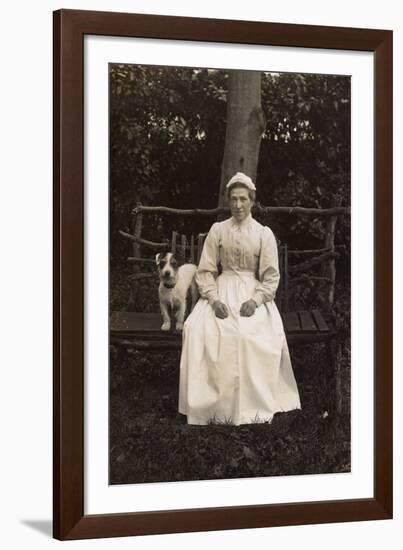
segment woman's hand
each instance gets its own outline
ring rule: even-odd
[[[240,311],[240,315],[243,316],[248,317],[252,316],[255,312],[257,306],[256,302],[252,299],[250,299],[242,304]]]
[[[221,319],[228,317],[228,310],[226,306],[222,301],[216,300],[212,305],[213,310],[216,316],[217,317]]]

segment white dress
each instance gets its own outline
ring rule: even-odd
[[[201,297],[184,324],[179,387],[179,412],[186,415],[189,424],[207,424],[211,422],[231,423],[235,425],[271,421],[275,413],[300,408],[300,400],[293,372],[281,317],[273,299],[279,282],[278,258],[276,240],[271,230],[249,216],[240,223],[233,218],[213,224],[206,238],[196,276],[196,280]],[[240,317],[240,306],[252,297],[258,306],[251,317]],[[216,299],[226,304],[230,315],[224,319],[217,318],[211,306]],[[223,271],[219,275],[219,263]]]

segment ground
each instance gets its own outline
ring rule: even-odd
[[[236,427],[228,425],[189,426],[177,410],[179,369],[179,352],[158,353],[140,352],[118,354],[115,348],[111,349],[110,379],[110,483],[114,484],[291,475],[346,472],[350,471],[350,401],[349,393],[350,377],[348,348],[343,345],[342,358],[343,413],[337,416],[328,406],[328,393],[323,384],[323,365],[327,355],[322,344],[291,350],[294,369],[300,393],[302,409],[275,415],[271,424],[253,424]]]
[[[110,483],[114,484],[250,477],[350,472],[350,361],[349,338],[343,338],[341,348],[340,365],[343,403],[342,414],[337,414],[328,406],[334,396],[334,384],[327,390],[324,383],[324,369],[328,363],[324,344],[316,344],[291,348],[291,358],[300,394],[302,409],[275,415],[271,424],[253,424],[236,427],[229,425],[188,426],[184,416],[178,413],[179,352],[152,353],[148,352],[119,353],[112,345],[110,356]],[[121,264],[111,269],[110,296],[111,310],[126,309],[129,292],[128,276],[131,267]],[[349,285],[340,282],[337,287],[335,308],[339,315],[344,335],[349,334],[349,318],[350,304]],[[158,303],[156,281],[148,279],[142,285],[136,304],[140,311],[157,311]]]

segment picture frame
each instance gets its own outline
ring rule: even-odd
[[[54,537],[63,540],[277,526],[383,519],[391,518],[393,507],[392,478],[392,202],[392,31],[383,30],[329,27],[259,22],[204,19],[166,16],[71,10],[54,11],[54,272],[54,486],[53,503]],[[86,35],[147,38],[271,46],[345,50],[374,52],[374,197],[375,211],[374,256],[375,260],[374,297],[374,498],[258,505],[84,515],[84,472],[84,299],[84,39]]]

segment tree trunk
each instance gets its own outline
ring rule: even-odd
[[[218,206],[225,206],[225,187],[231,177],[238,171],[245,173],[255,181],[256,177],[259,152],[261,139],[265,126],[265,119],[261,105],[261,72],[234,70],[229,73],[229,85],[227,101],[227,120],[225,145],[221,176]]]

